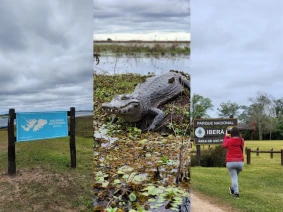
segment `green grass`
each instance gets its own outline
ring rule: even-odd
[[[243,171],[240,173],[239,178],[240,199],[233,199],[228,192],[228,188],[230,185],[230,177],[226,168],[215,168],[191,167],[192,189],[205,195],[214,198],[216,202],[214,203],[221,205],[229,205],[240,211],[262,212],[273,211],[271,212],[282,211],[283,205],[283,166],[281,166],[280,154],[276,153],[272,160],[269,153],[261,153],[257,157],[255,152],[251,154],[251,164],[249,165],[245,164]],[[272,147],[277,150],[283,149],[283,141],[246,141],[245,145],[253,150],[259,147],[260,150],[270,150]]]
[[[7,153],[7,129],[0,130],[0,203],[1,211],[68,211],[72,210],[77,211],[91,211],[93,200],[92,189],[93,139],[93,131],[92,124],[93,116],[76,117],[76,145],[77,167],[74,169],[70,168],[70,160],[69,137],[16,143],[16,167],[17,171],[16,176],[12,177],[7,175],[7,166],[8,162]]]

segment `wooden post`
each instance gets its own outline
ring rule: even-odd
[[[196,145],[197,152],[195,153],[197,153],[196,158],[197,162],[197,166],[200,166],[200,162],[201,158],[200,160],[201,156],[201,152],[200,147],[201,149],[200,145]],[[195,117],[198,119],[201,119],[201,117],[199,116]]]
[[[270,158],[273,159],[273,147],[270,151]]]
[[[283,166],[283,149],[281,149],[281,166]]]
[[[200,166],[200,156],[201,158],[200,153],[200,145],[196,145],[197,153],[196,157],[197,161],[197,165]]]
[[[256,155],[259,156],[259,152],[257,151],[259,151],[259,147],[258,146]]]
[[[71,164],[71,168],[76,168],[76,152],[75,135],[75,109],[76,108],[72,107],[70,109],[70,150]]]
[[[243,153],[247,154],[247,147],[245,147],[245,152]]]
[[[16,157],[15,150],[15,141],[14,128],[15,110],[16,109],[9,109],[8,127],[8,174],[11,175],[15,175],[16,173],[16,164],[15,155]]]
[[[250,164],[251,162],[251,149],[249,148],[247,148],[247,164]]]

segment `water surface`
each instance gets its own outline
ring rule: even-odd
[[[100,57],[100,61],[98,65],[96,65],[96,61],[94,61],[93,68],[98,73],[112,74],[135,73],[143,75],[147,75],[149,72],[154,73],[157,75],[165,72],[169,72],[171,70],[175,70],[182,71],[189,74],[189,56],[183,55],[172,55],[153,57],[155,56],[148,56],[144,54],[132,55],[122,55],[104,54]]]

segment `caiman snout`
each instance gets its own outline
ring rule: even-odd
[[[119,110],[118,108],[111,105],[108,104],[110,103],[106,103],[102,104],[101,110],[109,113],[119,113],[120,112],[120,108]]]

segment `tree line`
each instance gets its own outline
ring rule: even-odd
[[[229,118],[232,114],[234,118],[238,118],[240,124],[246,124],[251,125],[253,122],[256,126],[256,137],[254,138],[261,140],[266,139],[270,139],[283,140],[283,98],[277,99],[273,97],[273,96],[263,92],[258,92],[255,97],[249,97],[248,99],[251,105],[241,105],[235,102],[229,100],[226,102],[222,102],[217,109],[217,113],[219,118]],[[193,120],[197,117],[206,118],[210,118],[207,112],[214,109],[214,105],[212,104],[212,100],[204,97],[198,94],[193,94],[191,102],[191,119]]]

